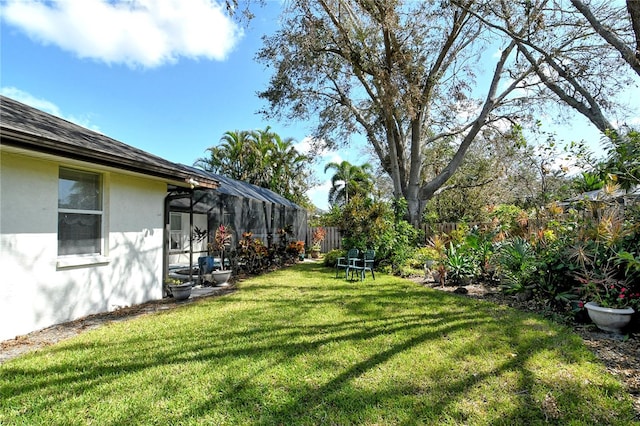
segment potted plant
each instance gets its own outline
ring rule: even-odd
[[[228,280],[230,279],[232,271],[225,269],[226,259],[226,250],[231,244],[231,240],[232,236],[230,227],[222,224],[216,229],[213,241],[208,244],[208,249],[210,253],[219,253],[220,257],[219,269],[211,271],[210,274],[212,279],[217,285],[224,286],[228,285]]]
[[[321,244],[326,236],[326,231],[323,227],[318,227],[313,231],[312,236],[312,243],[311,247],[310,252],[311,257],[315,259],[319,258],[319,256],[321,249]]]
[[[168,278],[165,282],[170,293],[175,300],[185,300],[189,298],[191,294],[192,288],[192,282],[184,282],[184,283],[177,279],[172,278]]]
[[[589,316],[599,329],[606,331],[620,334],[625,327],[629,324],[635,311],[640,305],[640,292],[634,291],[627,281],[617,279],[610,269],[605,269],[600,273],[584,272],[575,277],[583,286],[583,296],[588,302],[584,304]]]

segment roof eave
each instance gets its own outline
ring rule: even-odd
[[[198,187],[214,189],[219,187],[219,182],[208,178],[175,168],[163,167],[112,155],[108,153],[87,149],[58,140],[54,140],[3,126],[0,126],[0,133],[2,143],[16,147],[72,159],[94,163],[161,178],[172,181],[184,182],[184,186]]]

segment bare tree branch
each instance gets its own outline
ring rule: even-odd
[[[629,13],[632,18],[632,23],[636,38],[636,48],[635,52],[625,44],[623,40],[618,37],[615,33],[604,26],[594,15],[589,7],[582,0],[571,0],[571,2],[584,16],[592,26],[596,32],[620,53],[622,57],[639,76],[640,74],[640,1],[636,0],[627,0],[627,6]]]

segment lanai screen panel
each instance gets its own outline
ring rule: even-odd
[[[273,235],[273,242],[278,243],[277,231],[281,228],[291,227],[294,234],[291,238],[295,240],[306,240],[306,210],[289,201],[272,191],[242,182],[211,174],[212,178],[220,180],[221,187],[215,190],[203,189],[195,189],[193,194],[194,204],[194,212],[207,213],[209,229],[213,235],[216,228],[222,224],[230,226],[233,231],[233,246],[237,244],[244,232],[251,232],[255,238],[259,238],[267,245],[269,234]],[[180,211],[188,211],[190,203],[188,198],[171,201],[171,210]]]

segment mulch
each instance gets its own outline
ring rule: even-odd
[[[215,297],[235,291],[235,285],[224,290],[177,302],[169,298],[124,308],[114,311],[87,316],[70,322],[59,324],[5,341],[0,342],[0,364],[26,353],[40,349],[89,330],[95,329],[109,323],[127,320],[152,313],[171,309],[191,303],[201,297]],[[581,336],[586,346],[591,349],[611,373],[623,383],[633,400],[638,421],[640,418],[640,335],[633,333],[625,337],[601,332],[591,324],[579,324],[574,326],[574,331]],[[497,288],[474,284],[461,287],[441,286],[433,282],[426,282],[423,277],[411,277],[413,281],[442,291],[455,292],[465,296],[507,305],[517,309],[534,312],[539,311],[536,306],[526,301],[519,300],[515,297],[503,295]]]

